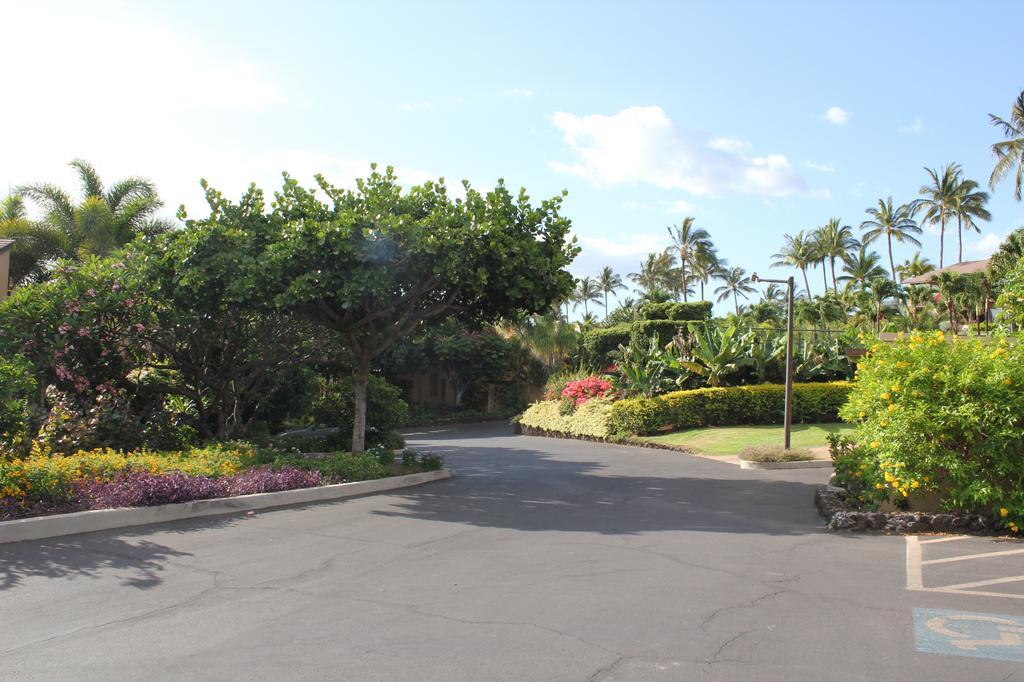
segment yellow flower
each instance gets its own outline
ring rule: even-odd
[[[920,487],[920,483],[916,480],[912,480],[911,483],[911,487],[915,489],[919,487]]]
[[[870,445],[871,448],[878,448],[880,444],[877,440],[871,442]]]
[[[1008,386],[1013,384],[1013,382],[1011,378],[1006,378],[1003,383]]]
[[[1010,511],[1006,508],[1000,508],[999,512],[1001,517],[1007,517]]]
[[[880,426],[884,428],[888,426],[889,425],[889,421],[885,419],[882,419],[879,423]]]
[[[900,388],[900,384],[898,382],[892,386],[892,391],[895,392],[899,392]]]
[[[881,490],[884,489],[884,485],[881,483],[876,483],[875,487],[877,490]]]
[[[1015,523],[1011,523],[1010,525],[1010,529],[1014,532],[1018,532],[1018,527]]]
[[[895,404],[890,403],[887,408],[887,409],[890,413],[896,411],[897,407]]]
[[[888,400],[891,398],[891,394],[888,392],[886,392],[880,395],[883,400]]]
[[[895,365],[899,368],[904,368],[908,367],[912,364],[906,361],[898,361]]]
[[[861,411],[859,414],[860,419],[861,418],[865,418],[867,416],[865,411]]]

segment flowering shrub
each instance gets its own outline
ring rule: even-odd
[[[148,506],[238,495],[272,492],[301,488],[313,487],[321,484],[321,474],[317,471],[305,471],[292,468],[285,468],[278,470],[264,467],[221,478],[211,478],[204,476],[191,476],[178,472],[166,474],[154,474],[146,472],[133,472],[121,473],[108,481],[84,479],[75,483],[75,506],[81,509],[97,509]]]
[[[570,404],[573,410],[593,398],[600,398],[605,397],[613,390],[610,382],[600,377],[594,376],[589,376],[585,378],[568,382],[562,390],[561,397]]]
[[[1002,339],[990,344],[977,339],[946,339],[940,331],[932,334],[911,334],[891,344],[874,343],[859,368],[853,393],[841,413],[845,420],[858,424],[852,442],[837,441],[832,448],[839,482],[869,503],[889,499],[900,503],[913,493],[928,491],[939,494],[946,509],[996,515],[1013,532],[1024,526],[1024,347]]]

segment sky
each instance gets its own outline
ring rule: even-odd
[[[5,138],[0,158],[0,182],[8,188],[41,180],[75,188],[68,160],[86,158],[109,180],[140,174],[156,181],[170,216],[183,203],[192,216],[204,213],[200,177],[231,196],[240,194],[251,181],[270,191],[279,186],[282,170],[309,184],[317,171],[342,187],[368,172],[370,162],[394,166],[404,184],[440,177],[488,189],[500,178],[538,200],[568,190],[564,206],[582,250],[572,268],[575,276],[594,275],[607,264],[628,280],[647,253],[667,247],[667,227],[690,215],[709,232],[728,264],[777,278],[793,273],[768,267],[785,234],[815,228],[834,216],[858,230],[866,209],[891,194],[898,204],[916,198],[927,168],[960,162],[967,176],[986,186],[993,163],[991,144],[1001,138],[987,114],[1006,115],[1024,84],[1024,55],[1019,48],[1024,2],[599,2],[445,2],[214,2],[0,2],[0,58],[8,97],[0,112]],[[1010,230],[1024,225],[1024,204],[1014,201],[1009,181],[997,186],[989,206],[993,220],[965,238],[964,259],[984,258]],[[938,235],[929,228],[922,237],[924,256],[938,261]],[[812,293],[822,291],[821,272],[810,272]],[[896,247],[897,262],[917,249]],[[955,235],[945,251],[955,255]]]

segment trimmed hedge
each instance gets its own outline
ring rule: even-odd
[[[711,319],[712,303],[708,301],[682,303],[678,302],[650,303],[643,305],[640,310],[640,317],[645,320],[699,321]]]
[[[530,405],[518,419],[518,423],[525,428],[573,436],[604,439],[609,436],[608,423],[612,405],[611,401],[600,399],[592,399],[578,406],[574,413],[566,415],[561,413],[562,401],[558,400],[539,401]]]
[[[664,431],[718,425],[763,424],[778,424],[783,422],[785,387],[778,383],[724,388],[710,388],[672,392],[653,398],[633,398],[614,403],[608,417],[607,429],[609,433],[624,435],[644,435]],[[838,413],[849,397],[852,387],[848,382],[794,384],[793,422],[838,422]]]
[[[624,323],[602,328],[593,329],[584,333],[582,340],[583,361],[590,368],[600,370],[609,364],[608,353],[618,349],[619,345],[629,346],[633,338],[646,339],[657,334],[661,345],[667,345],[688,321],[705,321],[711,318],[711,303],[705,301],[697,302],[679,303],[671,302],[646,304],[640,308],[639,319],[629,323]]]

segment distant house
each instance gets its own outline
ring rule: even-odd
[[[5,299],[10,288],[10,261],[11,249],[15,241],[0,239],[0,300]]]
[[[934,277],[943,272],[949,272],[963,275],[984,272],[988,269],[990,259],[986,259],[970,261],[964,261],[925,273],[902,281],[903,285],[916,285],[929,284]]]

